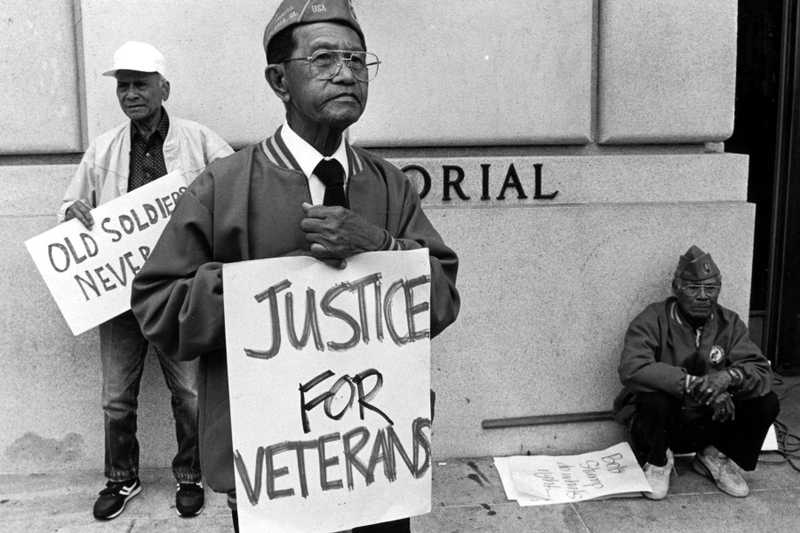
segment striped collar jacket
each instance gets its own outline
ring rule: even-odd
[[[265,139],[261,144],[261,148],[269,161],[274,164],[282,168],[291,169],[303,173],[301,168],[284,142],[281,135],[282,126],[280,126],[273,135]],[[345,138],[345,143],[348,161],[347,177],[349,177],[361,172],[364,168],[364,162]]]

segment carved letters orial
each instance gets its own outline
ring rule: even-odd
[[[540,163],[529,163],[519,164],[514,162],[494,163],[486,162],[465,164],[437,162],[428,163],[416,162],[400,163],[401,170],[416,184],[421,198],[429,201],[446,203],[451,202],[483,202],[513,200],[525,200],[546,201],[555,199],[560,191],[549,189],[544,182],[544,165]]]

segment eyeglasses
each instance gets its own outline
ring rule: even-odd
[[[721,284],[686,284],[682,286],[682,290],[691,297],[696,297],[700,295],[702,290],[706,296],[712,298],[718,296],[721,289]]]
[[[362,51],[332,50],[323,49],[315,52],[309,57],[286,58],[283,62],[300,61],[308,62],[312,75],[318,80],[330,80],[337,76],[342,69],[342,65],[346,65],[353,75],[358,81],[365,82],[374,80],[377,75],[378,67],[381,63],[376,55],[371,53]]]

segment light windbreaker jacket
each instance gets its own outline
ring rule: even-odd
[[[100,135],[93,141],[83,157],[74,176],[67,189],[58,213],[58,222],[64,221],[66,209],[76,201],[82,199],[95,207],[127,193],[130,162],[131,136],[132,123],[128,121]],[[163,145],[164,162],[168,173],[177,170],[183,173],[187,183],[191,183],[194,179],[210,162],[233,153],[231,147],[218,135],[208,128],[196,122],[169,116],[169,129]]]

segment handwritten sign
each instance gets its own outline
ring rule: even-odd
[[[566,503],[592,499],[614,495],[622,495],[651,490],[649,485],[628,444],[624,442],[603,450],[570,456],[527,456],[495,457],[494,462],[502,481],[507,497],[512,500],[517,500],[520,506],[529,506]]]
[[[95,224],[91,231],[74,218],[26,241],[25,245],[73,334],[77,335],[130,309],[131,282],[134,276],[141,268],[164,228],[187,184],[181,172],[173,172],[118,198],[101,205],[91,211]]]
[[[234,461],[240,527],[242,532],[331,532],[430,512],[431,499],[429,294],[431,282],[427,249],[413,251],[364,253],[350,258],[346,269],[335,269],[309,257],[288,257],[229,264],[223,267],[224,303]]]

